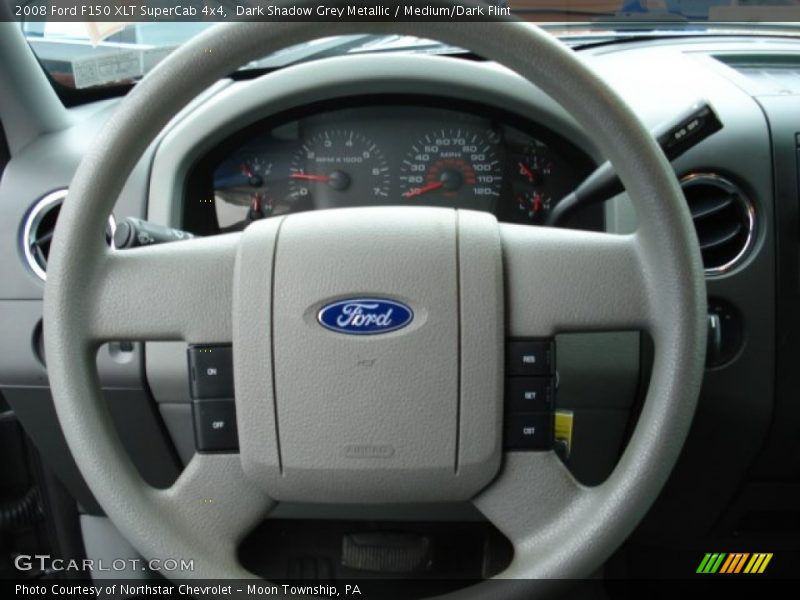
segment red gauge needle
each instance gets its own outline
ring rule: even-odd
[[[331,178],[330,176],[309,174],[301,173],[293,173],[289,176],[293,179],[308,180],[312,181],[329,182]]]
[[[532,180],[536,177],[535,176],[533,172],[528,166],[521,162],[518,162],[518,164],[520,169],[520,173],[525,176]]]
[[[412,189],[404,193],[402,197],[409,198],[415,197],[440,188],[444,186],[445,181],[436,181],[420,187]]]
[[[247,177],[249,178],[253,178],[254,174],[250,166],[246,163],[242,163],[240,167],[241,172]]]

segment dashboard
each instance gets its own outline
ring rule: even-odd
[[[419,205],[478,210],[493,213],[500,221],[539,225],[558,200],[570,192],[592,171],[593,164],[587,155],[563,138],[538,125],[488,106],[460,103],[457,110],[441,106],[441,100],[391,97],[340,99],[335,104],[323,103],[306,109],[299,119],[290,113],[263,120],[233,133],[200,159],[188,178],[183,227],[200,234],[240,230],[260,218],[318,209],[381,205]]]

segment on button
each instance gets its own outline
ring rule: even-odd
[[[229,398],[234,396],[233,367],[232,346],[190,346],[188,352],[190,372],[191,394],[194,399],[213,398]]]

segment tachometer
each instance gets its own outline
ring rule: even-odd
[[[390,176],[388,164],[379,148],[365,136],[352,130],[324,130],[314,135],[299,147],[290,168],[290,195],[297,201],[312,198],[315,206],[320,207],[366,205],[389,197]]]
[[[488,210],[495,199],[500,196],[502,181],[501,161],[497,154],[499,138],[496,132],[490,131],[483,133],[465,128],[452,128],[437,131],[424,136],[414,144],[404,160],[400,176],[402,197],[423,204],[454,206]]]

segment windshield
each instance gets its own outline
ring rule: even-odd
[[[181,3],[162,0],[136,0],[130,4],[109,0],[99,0],[89,6],[75,0],[30,0],[23,4],[14,4],[15,17],[43,66],[59,84],[78,89],[135,82],[178,46],[219,21],[252,20],[329,20],[377,16],[385,20],[397,19],[448,18],[455,20],[480,20],[488,14],[507,15],[538,23],[569,44],[593,43],[651,35],[800,35],[800,0],[541,0],[492,0],[482,3],[481,13],[471,13],[472,3],[455,4],[454,12],[443,16],[433,13],[435,6],[364,1],[357,10],[384,10],[389,12],[349,14],[338,2],[296,4],[293,12],[276,13],[279,5],[263,0],[190,0]],[[455,53],[461,50],[434,42],[406,36],[378,36],[358,35],[317,40],[244,65],[242,70],[275,68],[306,60],[340,54],[366,52],[398,52]],[[302,6],[310,11],[303,17]]]

